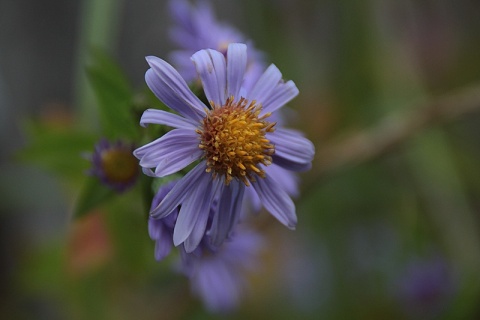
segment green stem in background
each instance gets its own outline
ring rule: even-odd
[[[313,184],[345,167],[349,167],[373,160],[386,154],[425,130],[435,126],[457,120],[470,114],[480,112],[480,84],[475,84],[469,87],[463,88],[456,91],[423,103],[404,104],[401,109],[410,111],[393,111],[371,128],[356,132],[347,137],[343,137],[340,141],[336,140],[322,146],[317,152],[313,165],[315,171],[308,181]]]
[[[412,140],[408,145],[406,156],[416,181],[411,182],[418,186],[429,209],[428,213],[437,231],[441,235],[447,250],[454,260],[458,262],[467,270],[471,272],[476,271],[480,263],[480,241],[474,214],[467,198],[463,182],[458,174],[453,155],[454,150],[448,140],[447,135],[438,127],[428,131]]]
[[[123,6],[123,0],[83,0],[82,3],[79,25],[79,33],[76,48],[74,83],[75,96],[74,100],[80,126],[98,126],[97,113],[95,109],[96,101],[92,89],[87,82],[86,67],[89,62],[89,53],[92,48],[99,48],[107,52],[113,49],[117,42],[119,26],[119,19]]]

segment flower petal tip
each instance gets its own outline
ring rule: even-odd
[[[152,61],[153,60],[157,58],[154,56],[145,56],[145,60],[148,62]]]

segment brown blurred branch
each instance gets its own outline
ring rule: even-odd
[[[468,114],[480,110],[480,84],[468,87],[440,97],[436,99],[409,109],[414,111],[403,114],[388,116],[373,128],[356,133],[340,141],[335,141],[318,149],[313,165],[316,173],[310,177],[309,182],[313,183],[317,180],[345,166],[355,165],[381,156],[423,130],[434,125],[451,121]]]

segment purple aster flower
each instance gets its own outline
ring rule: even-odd
[[[200,298],[208,310],[212,312],[228,312],[238,306],[247,284],[246,277],[248,273],[254,270],[263,242],[261,237],[253,231],[239,228],[231,240],[225,241],[221,247],[217,248],[209,244],[208,236],[206,236],[199,247],[192,253],[187,253],[181,250],[181,271],[191,280],[191,287],[193,294]]]
[[[181,48],[171,54],[171,59],[179,72],[188,83],[197,77],[196,71],[189,57],[199,50],[206,48],[214,49],[226,54],[229,43],[247,43],[247,65],[242,86],[245,90],[250,90],[265,69],[264,54],[254,48],[253,44],[238,30],[217,20],[212,7],[210,1],[198,1],[193,5],[184,0],[171,0],[170,5],[170,11],[175,22],[174,26],[170,31],[171,39]],[[280,184],[290,196],[296,197],[298,193],[298,178],[295,173],[285,170],[278,166],[273,165],[266,168],[267,172],[271,171],[271,177],[278,177]],[[255,212],[261,209],[261,205],[255,192],[251,192],[247,189],[249,194],[247,202]],[[277,111],[270,118],[270,122],[283,123],[283,116]]]
[[[96,144],[94,152],[91,156],[92,167],[89,171],[89,173],[99,178],[102,183],[118,192],[123,192],[134,184],[138,175],[138,161],[131,155],[134,148],[133,144],[128,144],[121,141],[117,141],[112,143],[105,139],[102,139]]]
[[[197,76],[195,69],[191,64],[190,57],[196,52],[202,49],[208,48],[213,49],[226,54],[229,43],[246,43],[248,47],[247,77],[245,79],[244,87],[249,88],[258,78],[262,73],[265,68],[263,53],[255,49],[253,45],[241,32],[229,25],[219,22],[216,18],[209,1],[197,1],[196,5],[192,5],[188,1],[182,0],[170,0],[170,11],[175,23],[174,27],[170,31],[171,40],[178,45],[179,49],[171,53],[170,59],[187,82],[194,80]]]
[[[195,96],[179,73],[165,61],[155,57],[146,57],[151,68],[146,72],[146,83],[159,99],[180,115],[152,109],[145,111],[141,119],[141,124],[162,124],[175,128],[158,139],[133,151],[145,173],[152,176],[162,177],[176,172],[197,161],[196,166],[179,181],[151,213],[152,218],[162,218],[170,214],[177,206],[181,205],[174,231],[173,239],[175,246],[184,243],[186,252],[191,252],[197,247],[207,230],[215,245],[220,245],[227,237],[237,221],[246,188],[253,188],[264,207],[282,223],[293,230],[297,221],[294,204],[289,195],[264,168],[274,164],[291,171],[302,171],[310,169],[314,151],[314,145],[296,131],[283,128],[275,128],[276,123],[268,121],[269,117],[297,95],[299,91],[292,81],[284,82],[280,71],[271,64],[249,91],[242,86],[247,63],[247,47],[243,44],[230,44],[226,54],[210,49],[198,51],[191,58],[201,79],[206,96],[209,102],[208,106]],[[211,226],[207,229],[207,223],[214,200],[216,204]]]

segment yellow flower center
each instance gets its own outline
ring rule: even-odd
[[[116,183],[126,183],[130,181],[135,177],[138,171],[138,163],[136,159],[132,154],[130,150],[116,149],[110,149],[102,152],[101,157],[101,161],[102,167],[105,173],[106,178],[110,181]]]
[[[251,181],[255,181],[255,176],[265,177],[265,171],[259,167],[260,163],[266,166],[271,165],[275,148],[266,137],[266,132],[273,132],[276,123],[265,121],[272,113],[268,113],[260,117],[261,107],[254,101],[249,103],[244,97],[235,103],[232,95],[223,106],[218,106],[211,102],[212,110],[206,110],[207,114],[200,128],[196,131],[200,136],[199,148],[203,150],[207,165],[206,172],[212,172],[214,178],[223,175],[227,186],[233,178],[241,179],[248,187]]]

